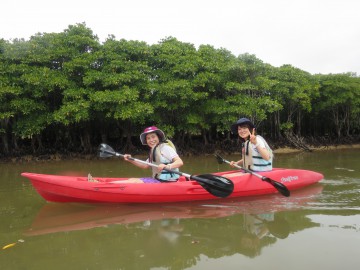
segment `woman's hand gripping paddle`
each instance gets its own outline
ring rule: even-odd
[[[213,195],[219,197],[224,198],[229,196],[233,192],[234,186],[233,182],[231,180],[224,177],[210,174],[197,175],[197,176],[170,169],[164,168],[166,171],[184,176],[191,179],[196,181],[206,190]],[[106,144],[101,144],[99,147],[99,156],[103,158],[114,156],[120,157],[124,158],[124,155],[114,151],[113,148]],[[154,167],[158,167],[158,165],[131,157],[127,159],[134,161]]]
[[[266,182],[267,182],[273,186],[283,195],[287,197],[291,196],[290,195],[290,192],[285,185],[268,177],[260,175],[250,170],[244,168],[238,165],[234,165],[236,168],[241,169],[257,177]],[[219,164],[225,163],[230,164],[230,162],[219,155],[217,154],[215,154],[215,156]]]

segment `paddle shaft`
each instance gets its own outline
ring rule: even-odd
[[[244,168],[236,164],[234,164],[234,168],[235,167],[239,169],[241,169],[247,172],[252,174],[257,177],[258,177],[263,180],[264,180],[268,177],[262,176],[250,170]],[[229,164],[231,163],[227,160],[223,159],[224,162],[228,164]]]
[[[236,164],[233,164],[235,168],[241,169],[259,178],[263,181],[267,182],[273,186],[275,188],[283,195],[287,197],[290,196],[290,192],[285,185],[279,182],[269,178],[270,177],[263,176],[252,171],[244,168]],[[217,155],[216,156],[218,159],[218,161],[223,162],[230,164],[232,164],[227,160],[223,159],[221,156]]]
[[[224,177],[210,174],[206,174],[198,176],[195,176],[175,170],[164,168],[163,170],[189,178],[196,181],[206,190],[213,195],[219,197],[223,198],[228,196],[233,192],[234,186],[232,181]],[[101,157],[105,157],[114,156],[125,158],[125,155],[116,152],[109,146],[105,144],[101,144],[99,150]],[[132,161],[136,162],[140,164],[144,164],[153,167],[159,168],[159,165],[153,164],[149,162],[137,159],[131,157],[127,157],[126,159]]]
[[[158,168],[159,166],[155,164],[138,159],[130,157],[126,158],[129,160],[131,160],[145,165],[149,165],[149,166]],[[189,174],[174,170],[166,168],[163,169],[166,170],[166,171],[190,178],[196,178],[196,176],[192,176]],[[104,150],[106,152],[110,154],[114,154],[119,157],[125,158],[126,157],[122,154],[116,152],[114,153]]]

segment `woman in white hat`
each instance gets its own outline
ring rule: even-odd
[[[253,123],[247,118],[241,118],[231,126],[231,131],[238,134],[240,138],[244,141],[242,148],[242,159],[236,161],[231,161],[230,164],[231,166],[238,165],[247,169],[254,171],[272,171],[272,165],[273,155],[271,149],[263,137],[255,134],[255,127]]]
[[[140,136],[140,139],[143,145],[147,145],[150,147],[149,156],[146,162],[156,164],[158,167],[153,167],[146,164],[140,163],[128,158],[132,156],[128,154],[124,154],[124,159],[129,162],[141,168],[145,169],[152,168],[152,177],[138,178],[131,178],[127,180],[127,182],[142,183],[149,183],[172,182],[177,181],[180,175],[173,173],[169,172],[163,169],[165,168],[173,170],[176,170],[184,164],[182,160],[177,153],[175,148],[172,143],[167,140],[163,131],[159,129],[155,126],[151,126],[146,128]]]

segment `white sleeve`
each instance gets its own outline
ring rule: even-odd
[[[176,157],[178,157],[178,155],[176,151],[171,147],[170,146],[165,144],[162,148],[161,150],[161,154],[167,159],[171,161]]]
[[[259,148],[266,148],[265,143],[263,139],[259,137],[257,137],[257,143]],[[258,151],[254,144],[252,144],[253,149],[257,151]]]
[[[259,143],[260,148],[266,148],[265,143],[263,139],[258,137],[257,140],[258,145]]]

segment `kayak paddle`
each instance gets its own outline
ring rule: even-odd
[[[210,193],[215,196],[223,198],[229,196],[233,192],[234,186],[233,182],[231,180],[224,177],[210,174],[196,175],[191,175],[178,171],[164,168],[166,171],[187,177],[198,182],[202,187]],[[120,157],[124,158],[124,155],[116,152],[109,145],[102,143],[99,147],[99,156],[103,158],[114,156]],[[148,162],[130,157],[127,159],[134,161],[154,167],[158,167],[158,165]]]
[[[257,177],[266,182],[267,182],[273,186],[283,195],[287,197],[291,196],[290,195],[290,192],[285,185],[268,177],[260,175],[250,170],[244,168],[238,165],[234,165],[236,168],[241,169]],[[219,155],[217,154],[215,154],[215,156],[219,164],[226,163],[230,164],[230,162]]]

